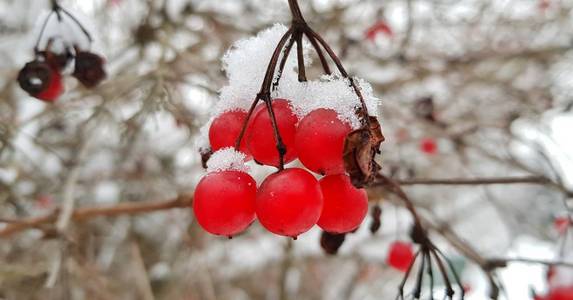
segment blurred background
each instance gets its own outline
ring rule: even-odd
[[[196,144],[200,130],[216,103],[219,89],[227,83],[219,60],[236,40],[250,36],[274,24],[291,22],[287,0],[127,0],[59,1],[87,28],[94,38],[92,50],[106,58],[107,79],[95,89],[84,89],[73,77],[65,80],[65,93],[51,105],[28,96],[15,81],[19,70],[33,58],[33,47],[52,4],[46,0],[0,0],[0,299],[395,299],[403,274],[385,264],[389,243],[409,240],[410,216],[397,200],[380,190],[370,190],[370,202],[382,208],[381,229],[375,235],[369,232],[370,216],[356,233],[348,235],[337,256],[325,255],[320,246],[320,231],[315,228],[294,241],[268,233],[255,223],[246,233],[231,240],[206,234],[195,222],[190,209],[166,209],[144,214],[128,214],[71,222],[64,232],[54,230],[54,221],[8,234],[2,230],[38,216],[52,216],[66,199],[78,208],[106,206],[147,201],[162,201],[189,194],[204,173]],[[380,99],[381,127],[386,138],[380,160],[384,172],[399,180],[470,178],[541,178],[538,183],[482,185],[408,185],[404,188],[427,221],[433,240],[452,260],[461,277],[469,299],[489,299],[491,279],[501,288],[499,299],[533,299],[532,289],[543,295],[551,287],[547,275],[551,262],[573,261],[570,221],[573,160],[572,117],[573,99],[573,0],[300,0],[301,8],[309,24],[331,44],[350,73],[370,81]],[[510,262],[507,267],[486,271],[467,254],[469,248],[483,258],[532,259],[546,263]],[[49,34],[62,35],[86,47],[86,38],[73,25],[53,23],[46,28]],[[561,283],[573,286],[571,272],[560,266]],[[443,282],[436,277],[436,298],[443,298]],[[309,74],[319,74],[316,62]]]

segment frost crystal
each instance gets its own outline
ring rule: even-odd
[[[232,147],[228,147],[219,150],[213,153],[207,163],[207,172],[214,172],[231,170],[238,171],[247,172],[250,170],[246,164],[245,166],[246,156],[244,153],[237,151]]]

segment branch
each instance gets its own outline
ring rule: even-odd
[[[71,219],[76,222],[83,222],[98,217],[112,217],[120,215],[131,215],[158,211],[176,208],[182,208],[189,207],[192,201],[192,197],[185,195],[181,195],[176,198],[168,200],[160,201],[130,202],[125,202],[110,206],[79,208],[73,211]],[[9,223],[4,228],[0,229],[0,238],[7,238],[22,231],[34,228],[38,228],[56,222],[58,215],[58,210],[49,214],[41,216],[23,219]]]
[[[503,177],[481,178],[473,178],[469,179],[463,178],[439,179],[414,179],[396,180],[399,184],[403,186],[412,185],[483,185],[506,184],[539,184],[543,185],[552,183],[550,180],[544,177],[536,176],[525,176],[521,177]]]
[[[561,266],[569,268],[573,268],[573,262],[557,261],[545,260],[541,259],[521,258],[495,258],[487,260],[492,268],[502,268],[506,266],[510,263],[538,264],[549,266]]]

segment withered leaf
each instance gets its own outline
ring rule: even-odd
[[[381,168],[375,161],[375,155],[381,152],[379,148],[384,139],[379,122],[375,117],[369,116],[369,128],[365,126],[349,133],[346,138],[344,147],[343,156],[346,171],[348,172],[354,186],[359,188],[363,187],[374,180],[376,175]]]
[[[329,233],[323,230],[320,241],[321,246],[326,253],[331,255],[335,255],[336,254],[343,243],[345,239],[346,234],[337,234]]]

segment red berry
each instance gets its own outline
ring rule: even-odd
[[[323,210],[317,224],[324,230],[330,233],[346,233],[354,230],[363,222],[368,210],[368,199],[365,189],[358,189],[353,186],[348,176],[343,174],[326,176],[319,181],[324,200]]]
[[[243,172],[230,170],[211,173],[202,178],[195,190],[193,202],[193,209],[198,222],[205,230],[215,235],[232,236],[243,231],[255,220],[256,181],[248,174]]]
[[[300,168],[293,168],[280,171],[269,176],[265,179],[259,188],[256,201],[256,210],[257,216],[261,224],[268,230],[278,235],[289,236],[294,238],[310,229],[315,225],[319,218],[323,207],[323,196],[318,182],[312,174]]]
[[[257,162],[267,165],[275,166],[279,166],[279,154],[276,145],[277,144],[268,110],[259,108],[254,114],[252,121],[249,126],[249,131],[247,139],[247,146],[251,154]],[[283,161],[286,163],[296,159],[295,138],[297,118],[292,111],[288,100],[282,99],[273,99],[272,104],[279,132],[283,142],[286,147],[286,154]]]
[[[393,37],[393,32],[391,28],[383,21],[380,21],[375,24],[366,30],[365,35],[366,39],[371,40],[369,41],[374,41],[378,35],[378,34],[382,33],[389,37]]]
[[[386,260],[387,264],[394,268],[403,272],[406,272],[411,264],[414,258],[414,254],[412,244],[400,241],[396,241],[391,244],[389,252]]]
[[[61,76],[59,72],[51,67],[50,67],[48,63],[39,61],[33,61],[28,63],[27,63],[18,75],[18,81],[22,89],[28,92],[32,96],[43,101],[52,102],[63,92],[63,88]]]
[[[247,112],[240,110],[235,110],[233,111],[228,111],[223,113],[214,119],[209,130],[209,139],[211,148],[214,152],[222,148],[234,146],[243,126],[243,124],[247,116]],[[245,138],[243,136],[239,150],[248,155]]]
[[[430,138],[425,138],[420,141],[420,150],[425,153],[431,155],[436,154],[437,152],[437,145],[434,139]]]
[[[556,231],[560,234],[565,234],[565,233],[570,225],[570,221],[568,216],[562,216],[554,219],[554,227]]]
[[[327,175],[344,173],[343,151],[345,138],[351,130],[350,126],[338,119],[338,115],[334,110],[321,108],[311,112],[300,121],[297,128],[295,139],[296,151],[301,162],[309,169],[320,174]]]
[[[573,300],[573,285],[569,286],[559,286],[551,289],[549,293],[546,297],[547,300]]]

